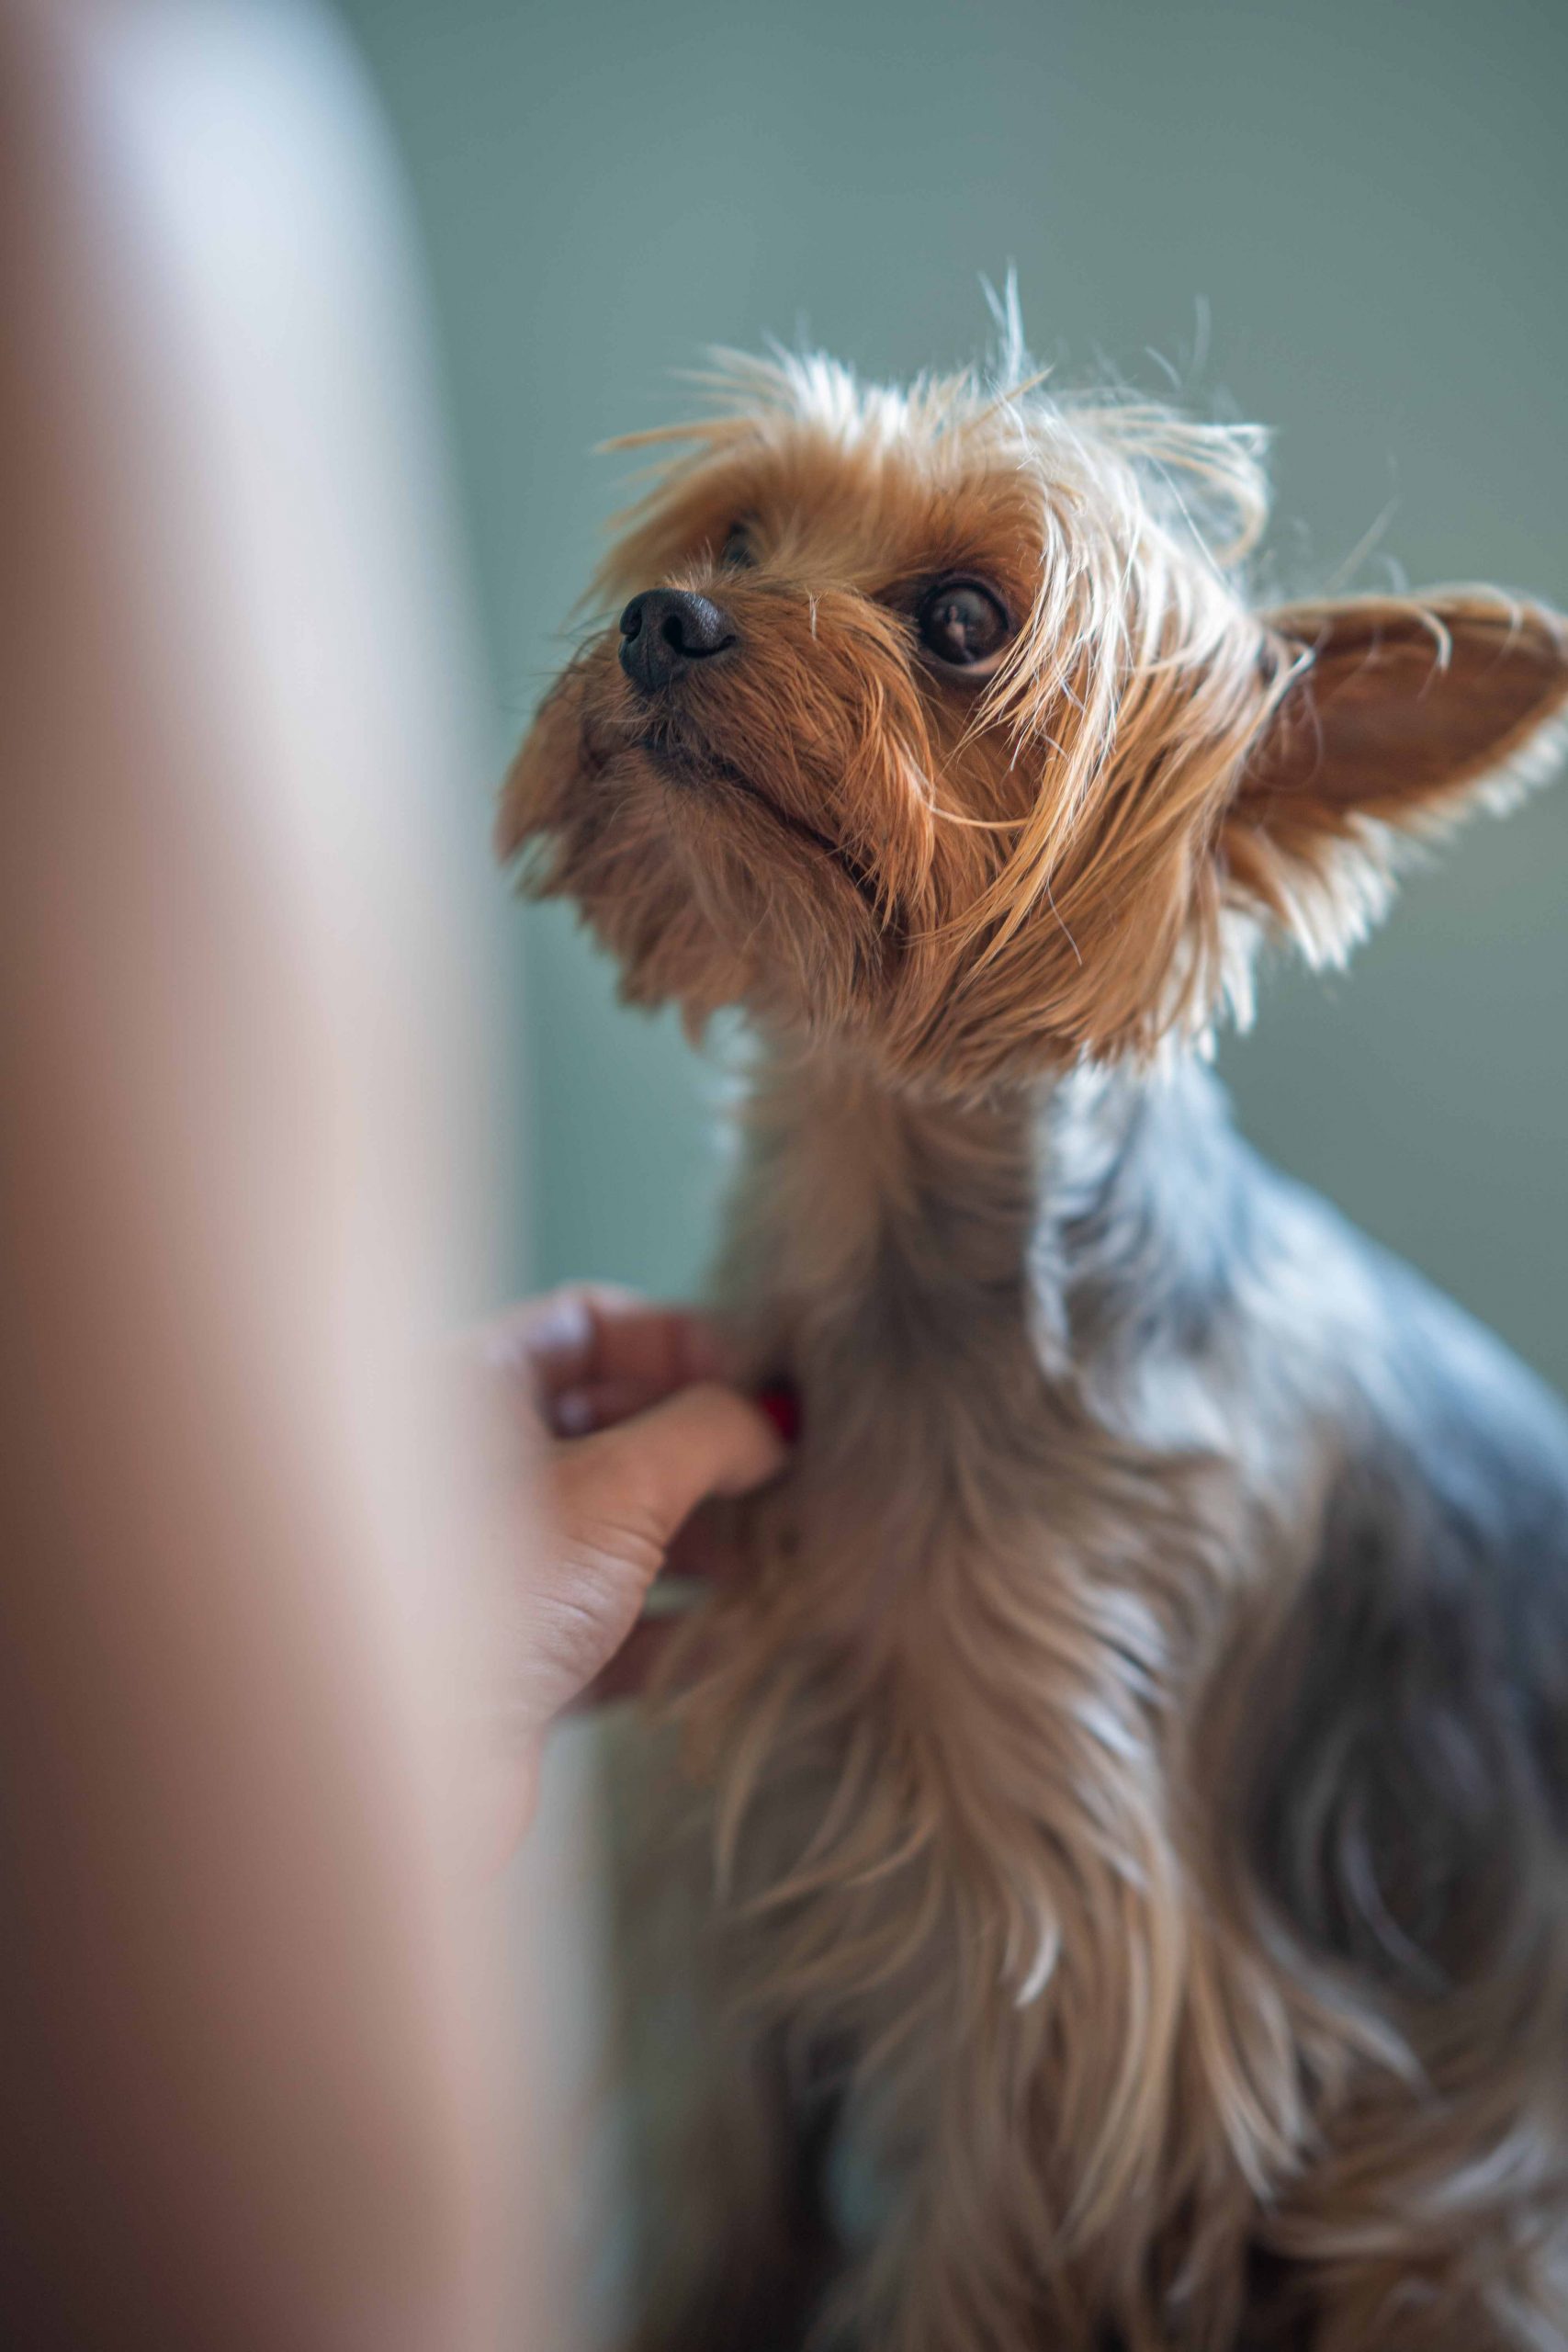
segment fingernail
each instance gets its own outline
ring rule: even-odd
[[[773,1424],[780,1438],[788,1445],[794,1445],[800,1436],[802,1417],[798,1392],[792,1384],[781,1381],[770,1384],[757,1393],[755,1401]]]
[[[570,1438],[592,1433],[596,1424],[592,1398],[585,1391],[574,1390],[563,1393],[553,1400],[550,1409],[550,1417],[556,1436]]]

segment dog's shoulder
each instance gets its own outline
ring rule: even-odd
[[[1477,1681],[1489,1677],[1503,1710],[1555,1750],[1560,1798],[1568,1800],[1568,1408],[1489,1331],[1403,1262],[1358,1236],[1354,1243],[1368,1290],[1381,1308],[1376,1365],[1351,1368],[1350,1401],[1338,1433],[1338,1468],[1328,1487],[1315,1567],[1303,1605],[1321,1631],[1357,1624],[1380,1650],[1391,1689],[1427,1669],[1446,1634]]]
[[[1382,1306],[1379,1361],[1351,1385],[1310,1570],[1274,1647],[1269,1739],[1249,1776],[1253,1859],[1270,1894],[1314,1946],[1417,1994],[1483,1968],[1559,1881],[1568,1826],[1568,1412],[1504,1347],[1406,1267],[1358,1241],[1360,1278]]]

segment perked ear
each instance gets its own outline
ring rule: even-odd
[[[1292,606],[1265,616],[1273,648],[1290,673],[1224,818],[1222,847],[1230,893],[1288,928],[1317,961],[1340,954],[1381,909],[1402,840],[1439,831],[1474,806],[1495,804],[1550,773],[1565,743],[1562,723],[1568,705],[1568,623],[1550,610],[1483,589],[1456,588],[1408,598],[1361,598]]]

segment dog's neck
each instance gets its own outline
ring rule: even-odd
[[[794,1474],[756,1501],[754,1572],[734,1593],[692,1707],[721,1789],[721,1850],[740,1891],[773,1901],[783,1857],[811,1852],[813,1894],[774,1952],[780,1983],[816,1984],[821,1951],[841,1951],[830,2001],[807,2001],[814,2028],[869,2031],[896,1983],[914,2000],[951,1959],[944,1857],[956,1853],[1002,1946],[1009,1996],[1029,2008],[1070,1951],[1060,1991],[1064,2146],[1096,2143],[1108,2182],[1151,2178],[1157,2166],[1190,1914],[1167,1812],[1188,1693],[1208,1667],[1242,1544],[1237,1492],[1182,1428],[1211,1393],[1185,1366],[1173,1303],[1196,1297],[1177,1159],[1182,1121],[1200,1137],[1215,1117],[1205,1085],[1076,1072],[1052,1085],[960,1104],[896,1091],[849,1060],[775,1054],[758,1067],[746,1118],[748,1151],[731,1222],[730,1292],[760,1372],[792,1372],[803,1389],[804,1430]],[[850,1754],[879,1804],[841,1810]],[[1157,2018],[1148,2008],[1145,1962],[1161,1976]],[[927,1844],[900,1848],[913,1821]],[[740,1837],[755,1792],[759,1826]]]
[[[891,1088],[869,1063],[848,1055],[777,1053],[759,1059],[744,1114],[746,1176],[742,1195],[741,1256],[765,1292],[777,1285],[818,1322],[844,1316],[861,1322],[897,1297],[1001,1310],[1020,1299],[1038,1217],[1038,1135],[1051,1096],[1014,1092],[963,1106]]]
[[[1111,1374],[1123,1322],[1136,1311],[1146,1352],[1151,1306],[1191,1298],[1213,1282],[1223,1257],[1228,1136],[1209,1081],[1194,1069],[1154,1078],[1085,1069],[965,1102],[889,1085],[870,1062],[847,1054],[778,1050],[760,1055],[743,1116],[746,1163],[735,1206],[726,1288],[750,1318],[758,1356],[836,1391],[852,1363],[897,1383],[906,1372],[943,1386],[949,1378],[987,1389],[1016,1370],[1021,1348],[1034,1372],[1080,1379]]]

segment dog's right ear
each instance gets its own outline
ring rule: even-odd
[[[1348,944],[1381,902],[1400,838],[1432,833],[1489,799],[1548,774],[1564,745],[1563,716],[1568,707],[1568,622],[1540,605],[1516,603],[1491,590],[1466,588],[1406,598],[1359,598],[1285,608],[1265,616],[1273,654],[1290,673],[1224,816],[1222,844],[1229,891],[1290,931],[1314,956],[1331,956]]]

